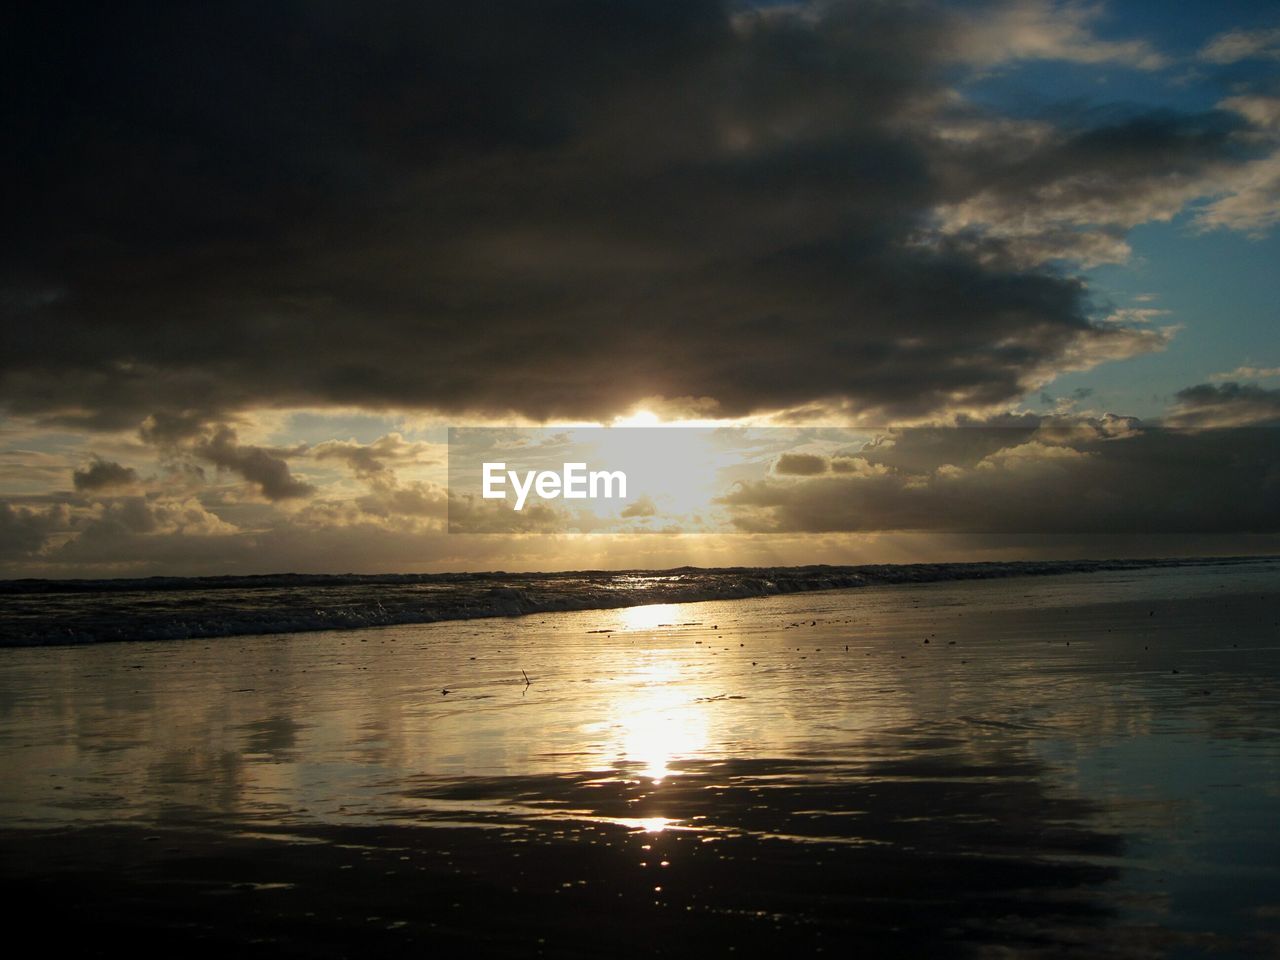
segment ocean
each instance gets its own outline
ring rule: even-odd
[[[426,949],[492,956],[809,955],[856,952],[874,956],[1274,956],[1280,936],[1280,561],[1100,565],[1036,577],[933,567],[850,588],[785,592],[778,574],[765,596],[496,616],[459,598],[513,589],[538,604],[636,587],[670,599],[695,589],[744,589],[745,572],[301,580],[294,595],[338,606],[453,592],[444,609],[486,612],[473,619],[338,629],[331,612],[315,620],[334,629],[283,632],[303,601],[273,618],[271,597],[289,596],[288,581],[177,582],[142,591],[95,583],[64,593],[8,592],[5,601],[95,610],[102,597],[119,597],[112,624],[133,604],[169,639],[11,647],[0,651],[0,890],[14,913],[39,926],[49,949],[135,942],[194,955],[389,956]],[[272,634],[198,637],[190,609],[219,609],[201,622],[246,624],[256,608]],[[867,571],[789,573],[803,585]]]
[[[1249,567],[1259,561],[1253,558],[1093,560],[714,569],[682,568],[664,571],[589,571],[520,574],[497,572],[456,574],[326,575],[285,575],[0,581],[0,647],[143,640],[170,640],[374,627],[564,611],[745,598],[858,587],[1094,572],[1203,567]]]

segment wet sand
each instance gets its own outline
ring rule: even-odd
[[[760,955],[864,952],[868,955],[1272,956],[1280,943],[1280,567],[1272,563],[1232,569],[1201,568],[914,586],[319,634],[0,651],[0,877],[7,903],[48,949],[354,957],[437,949],[487,955]]]

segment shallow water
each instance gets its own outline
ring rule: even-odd
[[[1280,943],[1280,564],[1072,574],[1062,577],[866,588],[826,593],[309,634],[0,651],[0,807],[6,882],[24,891],[90,872],[113,878],[99,914],[161,900],[209,943],[226,943],[219,892],[264,912],[258,940],[295,945],[343,940],[307,914],[329,897],[333,912],[375,890],[380,908],[338,925],[351,938],[376,916],[380,948],[394,953],[400,941],[483,944],[492,952],[678,952],[671,938],[717,952],[815,951],[853,944],[942,955],[998,951],[1175,956],[1268,954]]]

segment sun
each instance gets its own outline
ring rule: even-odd
[[[618,427],[648,427],[659,426],[662,422],[660,417],[651,411],[644,409],[639,409],[624,417],[616,417],[612,422],[611,426]]]

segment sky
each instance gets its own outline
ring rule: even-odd
[[[1278,552],[1280,486],[1280,317],[1280,12],[1273,3],[851,2],[758,4],[691,1],[333,3],[32,3],[4,14],[5,230],[0,240],[0,577],[80,577],[297,571],[402,571],[879,562],[1071,556]],[[669,525],[665,536],[520,527],[489,534],[450,532],[449,427],[630,429],[666,424],[791,429],[796,449],[755,449],[727,487],[705,492],[724,529]]]

